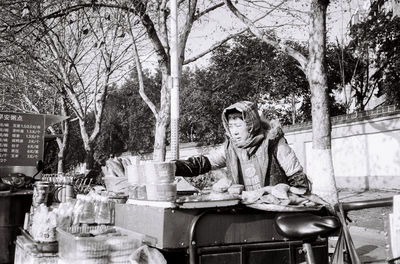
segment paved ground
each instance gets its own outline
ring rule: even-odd
[[[354,244],[362,262],[365,263],[387,263],[385,260],[392,257],[390,252],[389,239],[387,235],[389,231],[388,216],[392,211],[392,207],[384,207],[380,208],[372,208],[349,212],[348,216],[352,221],[350,224],[350,231]],[[341,190],[339,193],[339,199],[342,201],[347,201],[370,200],[391,197],[400,194],[400,190],[394,191],[383,191],[375,190],[361,191]]]

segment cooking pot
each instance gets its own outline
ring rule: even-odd
[[[0,184],[0,190],[7,190],[14,191],[20,189],[22,189],[31,188],[32,184],[36,181],[38,180],[34,178],[42,171],[44,166],[42,160],[39,160],[36,165],[37,172],[31,177],[24,175],[26,174],[20,173],[9,173],[8,175],[4,176],[0,176],[0,179],[2,184]]]

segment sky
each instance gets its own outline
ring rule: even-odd
[[[197,54],[209,48],[210,46],[229,35],[240,31],[245,28],[242,22],[240,21],[224,6],[214,11],[208,15],[199,23],[195,23],[189,37],[186,48],[186,60]],[[308,14],[309,6],[303,0],[289,0],[286,5],[280,6],[290,11],[283,12],[274,11],[273,14],[256,23],[262,25],[266,29],[273,28],[277,34],[281,39],[302,41],[306,42],[308,39]],[[328,41],[332,42],[347,43],[348,39],[347,35],[349,22],[353,14],[359,9],[365,8],[366,4],[370,0],[332,0],[328,8],[327,25],[327,32]],[[239,4],[244,2],[239,2],[237,6],[241,12],[246,13],[250,19],[254,20],[263,16],[271,7],[260,1],[256,7],[243,6]],[[207,67],[210,54],[188,66],[202,68]],[[150,68],[157,67],[156,59],[152,58],[145,64],[145,68]],[[266,2],[278,3],[282,1],[278,0],[276,1],[263,1]],[[201,8],[202,1],[198,1]]]

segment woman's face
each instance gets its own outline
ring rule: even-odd
[[[249,136],[249,134],[247,126],[245,122],[241,118],[235,117],[237,118],[230,118],[228,121],[229,130],[232,137],[233,142],[236,144],[242,144],[246,141]]]

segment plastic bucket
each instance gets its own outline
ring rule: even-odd
[[[127,166],[126,175],[127,179],[128,177],[128,182],[132,185],[137,185],[144,184],[146,180],[145,179],[144,165],[138,164],[133,164],[135,165],[131,165]]]
[[[152,163],[148,163],[144,164],[144,171],[146,179],[146,184],[164,184],[173,183],[175,178],[175,164],[171,162],[154,162]]]
[[[147,200],[164,201],[175,201],[176,199],[177,191],[177,187],[175,183],[168,183],[166,184],[146,184]]]

